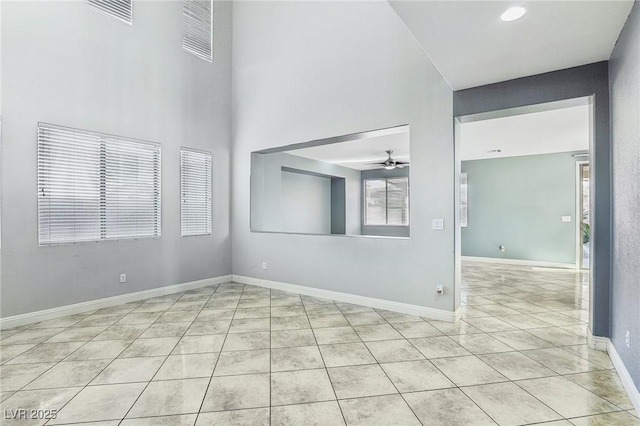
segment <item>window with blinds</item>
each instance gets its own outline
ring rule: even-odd
[[[212,222],[211,200],[212,172],[212,158],[211,153],[185,148],[181,148],[181,155],[181,236],[207,235],[211,234]]]
[[[39,244],[46,245],[115,239],[159,237],[161,233],[161,158],[159,145],[110,135],[39,123],[38,128],[38,198]]]
[[[90,8],[120,20],[128,24],[132,25],[132,0],[87,0],[87,4]]]
[[[374,226],[384,226],[388,225],[399,226],[409,226],[409,182],[408,177],[400,177],[398,178],[374,179],[368,179],[364,181],[364,219],[365,225]]]
[[[468,176],[466,172],[462,172],[460,180],[460,194],[461,208],[460,212],[461,216],[460,219],[461,227],[468,227]]]
[[[183,24],[182,45],[185,50],[201,58],[210,62],[212,61],[212,20],[213,4],[212,0],[183,0]]]

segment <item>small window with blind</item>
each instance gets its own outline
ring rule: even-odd
[[[132,25],[132,0],[87,0],[87,5],[92,9],[117,19],[130,25]]]
[[[213,0],[183,0],[183,28],[182,41],[183,49],[207,61],[212,62],[212,26]]]
[[[160,168],[161,164],[160,145],[152,143],[99,133],[40,123],[38,127],[38,201],[39,245],[47,245],[116,239],[159,237],[161,233],[161,207]]]
[[[395,177],[397,178],[373,179],[368,179],[364,181],[364,219],[365,225],[372,226],[409,226],[409,181],[408,177]]]
[[[460,199],[461,203],[460,218],[461,227],[468,227],[468,176],[466,172],[462,172],[460,179]]]
[[[211,211],[212,158],[210,153],[182,147],[181,152],[181,236],[211,235],[212,217]]]

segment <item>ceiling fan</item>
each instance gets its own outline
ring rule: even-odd
[[[372,165],[376,165],[387,170],[392,170],[396,168],[402,168],[409,165],[409,163],[407,162],[403,162],[394,160],[391,156],[393,152],[393,150],[387,150],[386,153],[388,154],[388,158],[384,161],[379,163],[371,163]]]

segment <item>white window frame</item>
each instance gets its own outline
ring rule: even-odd
[[[161,148],[159,144],[150,142],[45,123],[38,123],[37,141],[38,151],[37,187],[38,195],[38,242],[40,246],[47,246],[116,240],[151,238],[161,238]],[[52,132],[60,141],[57,149],[64,151],[71,148],[64,147],[65,139],[64,133],[70,135],[66,139],[81,138],[87,146],[93,145],[93,149],[99,152],[99,164],[97,170],[82,162],[72,165],[78,169],[84,169],[92,176],[100,176],[98,185],[86,192],[90,197],[99,199],[95,222],[90,222],[90,226],[100,228],[93,238],[79,238],[73,234],[66,238],[52,238],[51,224],[44,226],[47,217],[51,218],[51,198],[47,198],[55,179],[73,168],[50,171],[51,157],[44,152],[48,149],[55,150],[51,145],[52,135],[45,136],[45,132]],[[142,171],[151,176],[150,182],[152,202],[146,206],[152,205],[153,215],[153,224],[149,225],[150,233],[132,235],[127,232],[126,225],[132,216],[119,217],[119,212],[109,212],[109,209],[123,208],[127,209],[139,207],[139,200],[135,200],[130,204],[121,201],[131,197],[131,193],[120,192],[120,188],[110,186],[128,184],[134,186],[139,183],[138,162],[133,175],[127,170],[121,171],[123,165],[131,164],[132,160],[139,161],[140,157],[125,156],[130,148],[147,150],[150,155],[146,160],[152,165]],[[75,215],[66,225],[77,223]],[[129,176],[135,176],[136,180],[126,181]],[[129,149],[120,149],[121,145],[129,145]],[[74,194],[70,199],[74,204],[76,199]],[[113,150],[113,159],[109,155],[109,150]],[[68,172],[65,185],[69,183]],[[109,199],[116,200],[110,203]]]
[[[212,174],[213,168],[211,152],[185,147],[181,147],[180,156],[180,192],[181,214],[181,236],[184,237],[208,235],[212,235],[212,190],[213,178]],[[185,186],[185,182],[190,176],[198,181],[204,182],[204,200],[192,200],[192,203],[200,204],[206,216],[206,221],[203,228],[197,228],[196,225],[186,222],[186,212],[189,207],[189,197],[193,197],[195,194],[188,194]],[[199,176],[185,174],[185,163],[188,155],[193,155],[200,156],[201,160],[205,161],[206,165],[204,172]]]
[[[462,172],[460,179],[460,227],[464,228],[468,227],[468,176],[467,172]]]
[[[386,227],[410,227],[410,202],[411,198],[410,193],[410,181],[409,176],[390,176],[388,177],[372,178],[364,179],[362,188],[363,206],[363,220],[364,226],[377,227],[375,226]],[[388,179],[407,179],[407,195],[408,199],[407,208],[407,222],[405,225],[389,224],[388,221],[389,214],[388,207]],[[385,181],[385,195],[386,199],[385,206],[385,224],[367,224],[367,204],[366,183],[369,181]]]

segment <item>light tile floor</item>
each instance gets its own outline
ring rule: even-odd
[[[509,425],[544,423],[552,425],[640,425],[607,354],[590,350],[586,344],[588,295],[586,275],[570,271],[465,263],[463,283],[463,320],[453,324],[359,306],[233,283],[224,284],[76,315],[0,332],[0,404],[3,425],[29,425],[90,424],[95,426],[204,425]],[[56,419],[9,420],[17,410],[57,410]]]

